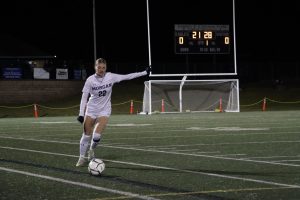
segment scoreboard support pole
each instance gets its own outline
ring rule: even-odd
[[[184,84],[186,79],[187,79],[187,76],[184,76],[181,81],[179,91],[179,106],[180,110],[179,110],[182,114],[182,88]]]
[[[151,49],[150,34],[150,24],[149,9],[149,0],[146,0],[147,10],[147,26],[148,42],[148,54],[149,66],[151,66]],[[152,73],[150,70],[150,75],[151,77]]]

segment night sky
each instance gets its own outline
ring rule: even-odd
[[[33,45],[50,54],[62,59],[72,59],[93,60],[93,45],[92,0],[48,0],[36,1],[30,0],[22,1],[12,0],[8,1],[2,1],[0,6],[1,34],[8,35]],[[236,23],[237,57],[242,60],[262,60],[271,61],[282,60],[299,61],[299,52],[298,48],[300,42],[298,34],[300,14],[300,2],[292,0],[279,0],[263,2],[259,0],[246,1],[236,0]],[[112,62],[148,62],[148,52],[146,6],[146,0],[132,1],[104,1],[96,0],[97,46],[97,57],[104,57]],[[198,23],[215,22],[222,23],[231,19],[231,13],[227,16],[223,10],[227,6],[220,0],[216,0],[205,3],[205,1],[187,0],[182,2],[169,0],[165,1],[150,1],[150,18],[151,22],[150,27],[157,32],[151,32],[151,41],[155,52],[167,59],[171,60],[174,53],[173,47],[163,43],[158,30],[162,33],[171,33],[167,25],[162,27],[163,22],[173,19],[172,15],[176,14],[177,18],[173,23]],[[185,9],[187,2],[194,5],[189,9]]]

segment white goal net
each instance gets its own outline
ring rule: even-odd
[[[144,83],[145,84],[143,100],[143,114],[150,114],[159,112],[168,113],[173,113],[178,112],[182,113],[189,112],[240,112],[239,103],[239,84],[238,79],[223,79],[221,80],[151,80]]]

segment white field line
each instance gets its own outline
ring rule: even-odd
[[[213,131],[222,132],[226,132],[231,131],[229,132],[237,131],[241,132],[242,131],[268,131],[271,129],[269,128],[249,128],[233,127],[215,127],[211,128],[203,127],[188,127],[190,128],[186,128],[186,129],[194,131]]]
[[[170,136],[166,136],[148,137],[135,137],[129,138],[131,137],[120,138],[110,139],[106,139],[107,141],[118,140],[129,140],[146,139],[158,139],[175,138],[182,138],[199,137],[210,137],[227,136],[240,136],[257,135],[270,135],[287,134],[299,134],[299,131],[294,131],[296,132],[279,132],[275,133],[271,132],[267,133],[234,133],[218,134],[200,135],[193,135],[175,136],[177,135]]]
[[[292,157],[290,158],[296,157],[300,157],[300,155],[297,155],[293,156],[267,156],[253,157],[248,157],[243,159],[251,159],[255,158],[253,159],[257,158],[260,159],[258,158],[266,159],[281,158],[287,158]]]
[[[50,130],[49,127],[45,128],[40,128],[36,129],[31,127],[31,130],[24,130],[24,128],[21,128],[16,130],[4,129],[6,130],[0,130],[0,134],[10,134],[12,133],[7,133],[8,130],[11,131],[15,131],[16,134],[29,133],[39,133],[44,132],[42,133],[49,132],[54,132],[52,131],[59,132],[68,132],[73,131],[75,133],[82,133],[82,130],[80,129],[71,129],[73,128],[67,129],[57,128],[57,126],[55,130]],[[51,134],[54,135],[60,135],[59,133],[57,134]],[[30,134],[33,135],[35,134]],[[47,135],[48,137],[48,134]]]
[[[209,154],[220,153],[220,151],[214,151],[210,152],[195,152],[198,154]]]
[[[220,151],[208,151],[210,152],[201,151],[199,152],[200,149],[185,149],[183,150],[175,150],[175,152],[189,152],[189,151],[193,152],[197,154],[207,154],[220,153]]]
[[[109,145],[113,145],[124,146],[128,144],[125,143],[101,143],[104,144]]]
[[[145,146],[143,147],[150,148],[170,147],[182,147],[189,146],[187,147],[196,146],[208,146],[227,145],[234,145],[253,144],[260,144],[279,143],[299,143],[300,141],[300,140],[295,140],[293,141],[262,141],[246,142],[220,143],[208,144],[202,143],[198,144],[180,145],[163,145],[149,146]],[[217,136],[238,135],[258,135],[263,134],[261,135],[268,134],[279,134],[284,133],[282,134],[291,133],[300,133],[298,132],[278,132],[276,133],[257,133],[237,134],[226,134],[204,135],[184,136],[173,136],[153,137],[137,137],[131,138],[129,137],[125,138],[107,139],[104,140],[108,141],[112,141],[120,139],[121,140],[135,140],[139,138],[144,139],[161,139],[165,138],[182,137],[202,137],[200,136],[206,137],[204,136],[212,137]],[[128,146],[132,146],[125,143],[106,143],[106,145],[111,145]],[[8,138],[13,139],[9,134],[0,136],[0,138]],[[267,158],[265,157],[248,157],[251,158]],[[50,135],[46,134],[48,135],[46,136],[52,136]],[[56,135],[54,136],[58,136],[60,135]],[[33,138],[37,138],[39,137],[35,137]],[[28,136],[30,135],[25,135]],[[40,139],[35,139],[38,140]]]
[[[212,173],[201,172],[197,171],[180,169],[176,168],[165,167],[161,166],[144,164],[140,163],[129,162],[112,160],[103,159],[104,161],[121,164],[146,167],[157,169],[160,169],[174,171],[187,173],[196,174],[221,178],[228,179],[238,180],[252,182],[264,184],[280,186],[294,188],[300,188],[300,185],[294,185],[269,181],[267,181],[256,179],[238,177],[234,176],[224,175]],[[4,146],[0,146],[0,148],[5,149],[15,150],[28,152],[39,153],[43,154],[54,155],[70,157],[74,157],[78,158],[78,156],[68,154],[64,154],[51,152],[42,151],[27,149],[17,148]]]
[[[188,146],[186,147],[195,146],[210,146],[227,145],[235,145],[252,144],[261,144],[278,143],[299,143],[300,141],[300,140],[292,141],[263,141],[247,142],[241,142],[225,143],[220,143],[208,144],[202,143],[198,144],[182,145],[163,145],[166,147],[183,147]],[[162,145],[159,145],[155,146],[145,146],[143,147],[155,148],[162,147]]]
[[[33,177],[40,178],[57,182],[73,185],[96,190],[111,193],[128,196],[129,197],[147,200],[155,200],[155,198],[150,197],[142,195],[136,194],[130,192],[126,192],[118,190],[102,187],[97,186],[85,183],[72,181],[64,179],[54,177],[32,173],[24,171],[17,170],[8,168],[0,167],[0,170],[8,172],[20,174]]]
[[[161,149],[164,150],[176,150],[176,148],[174,147],[161,147],[159,148],[155,148],[159,150]],[[155,149],[154,148],[154,150],[155,150]]]
[[[174,151],[179,152],[183,152],[194,151],[198,151],[201,149],[189,149],[177,150],[177,149]],[[155,149],[154,147],[153,149]],[[158,147],[157,146],[157,148],[158,148]]]
[[[147,149],[128,147],[122,147],[106,145],[102,144],[102,146],[100,147],[107,148],[119,149],[128,150],[139,151],[146,152],[161,153],[165,154],[178,155],[189,156],[196,157],[200,157],[216,159],[227,160],[239,161],[257,163],[274,165],[285,166],[299,167],[300,165],[295,164],[279,163],[272,162],[268,161],[264,161],[247,159],[239,158],[233,158],[217,156],[201,154],[182,153],[180,152],[172,152],[160,150]],[[17,140],[33,141],[38,142],[60,143],[65,144],[74,144],[78,145],[80,143],[55,141],[47,140],[39,140],[23,138],[4,137],[7,138]],[[0,136],[0,138],[4,138],[2,137]]]
[[[161,128],[158,123],[158,125],[152,126],[150,131],[144,130],[143,129],[143,133],[154,133],[159,131],[160,132],[180,132],[191,131],[196,132],[194,131],[212,130],[217,129],[214,131],[221,131],[223,130],[219,128],[221,127],[197,127],[201,129],[190,129],[193,127],[185,127],[184,129],[180,130],[177,129],[173,130],[161,130]],[[33,127],[35,128],[29,127],[33,130],[29,131],[25,131],[23,126],[19,126],[21,127],[15,127],[3,128],[3,126],[0,130],[0,134],[2,131],[13,130],[18,131],[18,133],[30,133],[41,132],[40,128],[44,128],[42,127]],[[54,125],[56,126],[48,127],[47,128],[48,131],[51,131],[52,127],[56,132],[67,132],[71,131],[78,132],[78,128],[70,128],[69,126],[67,130],[62,129],[62,130],[57,128],[57,124]],[[290,125],[288,126],[284,126],[272,127],[270,128],[275,129],[288,128],[286,129],[296,128],[300,127],[300,126],[296,126]],[[106,128],[112,131],[112,133],[121,133],[121,132],[115,132],[111,130],[120,130],[120,127],[116,127],[109,126]],[[178,128],[178,126],[165,126],[165,125],[162,127],[167,128]],[[255,127],[261,129],[270,129],[267,127],[257,127],[257,123],[255,123]],[[250,129],[249,126],[248,124],[248,128],[242,127],[239,128],[244,129],[248,129],[250,130],[243,130],[246,131],[251,131],[251,127]],[[131,130],[129,131],[122,131],[123,134],[124,133],[131,133],[135,132]],[[227,123],[226,122],[226,126],[221,128],[231,128],[233,127],[229,127]],[[142,126],[131,126],[128,128],[137,127],[144,127]],[[136,131],[140,133],[139,129]],[[156,130],[152,130],[156,128],[158,129]],[[54,137],[56,134],[52,134]],[[126,128],[126,125],[125,127],[121,127],[122,128]],[[57,134],[58,135],[60,135],[61,134]]]
[[[144,130],[143,129],[143,133],[147,133],[168,132],[195,132],[193,133],[203,132],[200,130],[193,130],[189,129],[177,130],[179,129],[171,130],[161,130],[161,128],[157,129],[158,130],[153,130],[154,128],[153,126],[150,131]],[[47,134],[46,136],[58,136],[74,135],[74,133],[81,132],[82,131],[78,131],[78,129],[57,129],[57,126],[52,128],[56,129],[55,130],[55,132],[66,132],[73,131],[75,132],[70,134]],[[33,133],[41,133],[40,132],[42,131],[40,129],[34,130],[36,129],[29,130],[31,131],[24,130],[24,127],[17,128],[18,132],[16,135],[21,134],[20,136],[24,136],[23,135],[22,133],[32,133],[26,136],[33,136],[37,135]],[[120,132],[111,131],[113,129],[109,129],[111,134],[116,134],[120,133],[124,134],[129,133],[139,133],[140,135],[140,131],[132,131],[132,130],[128,132],[124,131]],[[284,133],[282,132],[279,132],[275,133],[251,133],[254,134],[271,134]],[[286,127],[272,127],[272,129],[277,128],[293,128],[290,126]],[[8,133],[7,133],[7,129],[3,130],[6,131],[2,133],[2,132],[0,128],[0,134],[10,134]],[[193,136],[175,136],[177,137],[195,137]],[[47,127],[47,130],[51,132],[50,127]],[[164,137],[167,138],[174,137],[174,136],[168,136]],[[243,135],[243,133],[238,133],[239,135]],[[285,132],[288,133],[295,133],[293,132]],[[295,127],[300,127],[300,126],[292,126]],[[144,138],[150,138],[148,137],[141,137]],[[229,134],[225,133],[227,134],[225,135],[231,135]],[[220,132],[222,131],[218,131],[216,132]],[[223,132],[227,132],[229,131],[225,131]],[[126,138],[122,138],[120,139],[124,139]],[[210,129],[212,128],[207,128]],[[230,134],[233,135],[235,134]]]
[[[122,147],[137,147],[137,146],[142,146],[140,144],[119,144],[117,146],[122,146]],[[105,145],[112,145],[108,143],[105,143]],[[104,144],[104,143],[103,143]]]
[[[287,166],[300,167],[300,165],[294,164],[281,163],[277,163],[266,161],[254,160],[238,158],[233,158],[218,156],[209,155],[201,154],[184,153],[178,152],[172,152],[160,150],[143,149],[133,148],[129,148],[131,147],[125,148],[121,147],[117,147],[106,145],[102,145],[102,147],[112,148],[121,149],[138,151],[147,152],[163,153],[165,154],[180,155],[187,156],[200,157],[216,159],[227,160],[239,161],[257,163],[274,165]]]
[[[275,160],[277,161],[272,161],[276,163],[283,162],[300,162],[300,160]]]
[[[237,156],[248,155],[246,154],[225,154],[223,155],[213,155],[216,156],[222,156],[220,157],[227,156]]]
[[[112,130],[114,129],[117,130],[121,128],[139,128],[152,125],[151,126],[151,128],[156,128],[161,129],[162,125],[165,128],[178,128],[178,123],[171,121],[173,122],[163,123],[155,122],[152,124],[108,124],[107,127],[108,128]],[[57,129],[57,126],[65,127],[65,124],[78,124],[78,122],[68,122],[62,123],[58,122],[54,123],[53,122],[49,122],[33,127],[36,128],[44,128],[44,125],[50,125],[46,127],[49,128]],[[262,125],[277,124],[279,125],[281,123],[277,122],[264,123],[258,122],[251,122],[247,121],[249,122],[239,122],[239,125],[243,125],[243,124],[248,127],[240,127],[243,128],[249,128],[249,123],[251,126],[251,123],[255,124],[255,128],[271,128],[269,127],[260,127],[256,126],[259,124]],[[24,125],[20,124],[19,126],[1,126],[0,131],[9,129],[10,130],[17,130],[24,129]],[[294,125],[297,123],[293,122],[292,123],[285,126],[274,126],[270,127],[273,129],[282,128],[296,128],[300,127],[299,125]],[[186,122],[180,121],[181,128],[184,124],[184,126],[192,126],[201,122],[197,120],[198,121],[192,122]],[[236,126],[236,123],[229,124],[231,123],[227,121],[223,123],[219,121],[219,125],[225,124],[224,125],[224,127],[227,127]],[[209,124],[209,122],[204,120],[202,124]],[[217,128],[212,126],[211,126],[209,127],[201,127],[204,128]],[[32,128],[32,126],[31,126],[27,128]],[[191,128],[189,127],[184,127],[187,128]],[[34,122],[37,124],[39,123]],[[213,122],[212,125],[214,124]],[[175,124],[177,125],[172,125]]]
[[[51,125],[56,124],[54,125],[61,124],[78,124],[78,122],[74,121],[75,122],[67,121],[42,121],[38,122],[32,122],[30,123],[37,124],[47,125]]]

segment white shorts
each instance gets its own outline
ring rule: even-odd
[[[111,112],[104,111],[100,112],[92,112],[87,110],[85,114],[87,116],[92,117],[90,118],[95,119],[101,117],[109,117],[111,114]]]

